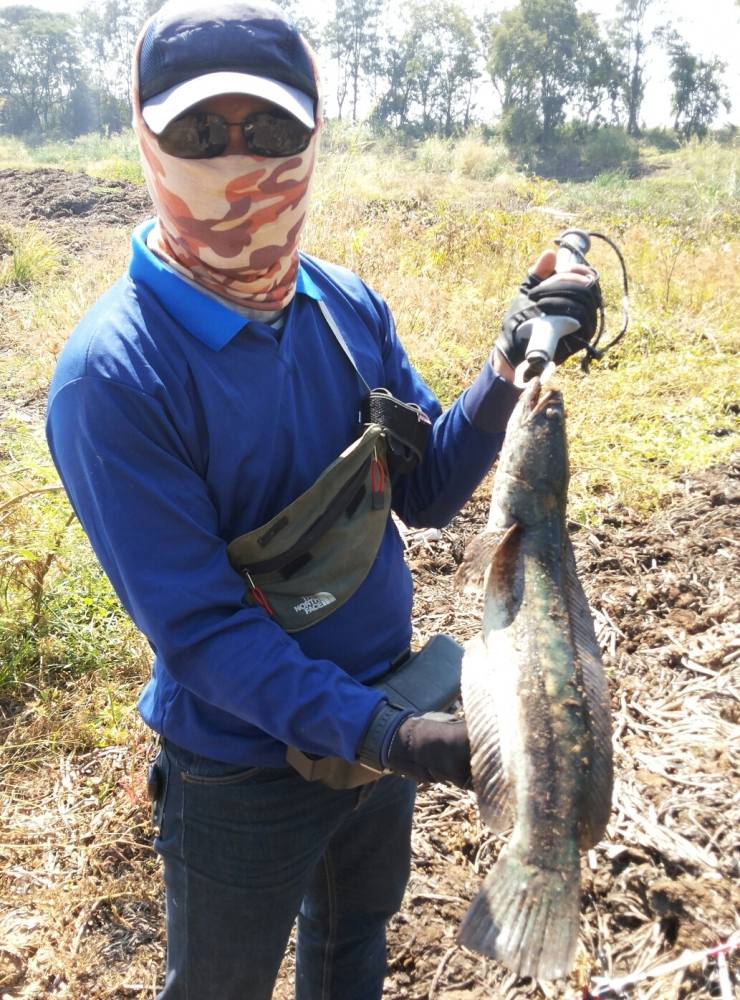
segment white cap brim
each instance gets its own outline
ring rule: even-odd
[[[153,133],[160,134],[168,124],[189,108],[208,98],[234,93],[263,98],[285,110],[308,128],[313,129],[315,125],[313,97],[291,86],[271,79],[238,72],[217,72],[204,75],[182,82],[157,95],[142,105],[142,117]]]

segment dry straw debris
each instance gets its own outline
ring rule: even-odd
[[[721,982],[738,978],[740,779],[740,613],[737,576],[740,516],[739,469],[732,466],[681,481],[662,513],[646,521],[624,510],[615,511],[605,529],[573,533],[580,573],[589,595],[613,693],[617,782],[609,834],[584,863],[581,953],[567,996],[592,996],[664,998],[723,996]],[[502,842],[479,827],[471,795],[436,788],[423,794],[417,816],[415,870],[407,906],[418,913],[412,918],[405,914],[396,932],[410,938],[429,935],[429,966],[415,955],[412,976],[395,959],[393,997],[563,997],[563,987],[528,984],[454,947],[454,931],[471,895],[497,855]],[[459,519],[436,546],[418,537],[411,552],[418,578],[430,581],[418,597],[416,620],[424,635],[447,627],[465,639],[478,628],[479,607],[455,608],[449,579],[471,530],[482,527],[487,503],[483,489],[468,515]],[[643,978],[620,993],[606,991],[605,984],[653,968],[659,974]],[[728,953],[679,962],[722,942],[729,942]],[[450,860],[458,878],[450,878]]]
[[[613,689],[617,775],[613,818],[606,838],[584,862],[581,951],[569,988],[521,982],[498,966],[457,948],[453,937],[465,908],[502,844],[479,826],[473,795],[442,787],[421,790],[414,832],[414,867],[405,902],[390,931],[389,1000],[489,1000],[495,998],[587,996],[604,979],[613,981],[728,941],[738,929],[738,832],[740,825],[740,639],[737,572],[740,513],[739,471],[730,467],[682,481],[665,510],[648,521],[615,510],[610,527],[574,532],[581,575],[589,592]],[[144,728],[135,728],[135,745],[79,750],[52,742],[48,714],[36,703],[4,707],[0,844],[0,996],[11,998],[155,998],[164,960],[159,865],[149,845],[151,834],[143,778],[152,747]],[[467,540],[482,527],[488,502],[484,486],[462,516],[440,534],[409,536],[408,556],[417,577],[416,630],[420,641],[437,630],[450,631],[463,641],[478,629],[479,607],[455,603],[451,579]],[[624,995],[648,1000],[721,997],[722,981],[738,983],[738,952],[681,965],[625,989]],[[53,707],[57,715],[92,697],[92,680],[83,677]],[[275,996],[279,1000],[292,996],[290,954]]]

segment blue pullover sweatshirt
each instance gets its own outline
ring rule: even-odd
[[[422,407],[434,423],[426,452],[414,472],[394,482],[393,509],[408,526],[443,526],[460,509],[496,458],[517,392],[486,364],[478,379],[446,413],[409,363],[386,304],[349,271],[301,254],[297,291],[280,334],[267,324],[251,321],[182,279],[145,246],[151,221],[134,232],[130,269],[84,317],[62,350],[50,389],[46,431],[51,453],[72,504],[114,589],[154,651],[152,676],[139,699],[145,723],[173,742],[199,754],[240,765],[284,766],[286,744],[310,753],[354,760],[365,729],[383,699],[368,685],[410,644],[412,587],[399,536],[391,518],[371,571],[353,597],[322,622],[290,636],[261,609],[244,603],[244,580],[231,568],[226,551],[229,541],[265,523],[307,489],[358,433],[358,413],[365,390],[316,303],[323,298],[366,382]]]

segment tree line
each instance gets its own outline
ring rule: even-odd
[[[648,15],[658,0],[617,0],[614,18],[603,24],[591,13],[581,11],[575,0],[523,0],[503,13],[472,17],[459,0],[412,0],[401,9],[389,0],[333,0],[323,24],[307,16],[302,0],[282,0],[282,5],[317,49],[323,62],[330,65],[335,116],[354,122],[364,118],[379,129],[388,128],[414,137],[459,135],[476,122],[496,128],[513,151],[535,160],[555,146],[565,130],[617,126],[633,136],[639,134],[650,50],[660,45],[668,55],[674,130],[682,136],[704,135],[723,109],[731,109],[723,80],[724,64],[718,59],[706,60],[693,53],[688,42],[669,28],[648,29]],[[49,13],[25,4],[0,9],[0,134],[71,137],[88,132],[120,131],[131,122],[129,99],[132,48],[142,22],[160,6],[160,0],[98,0],[75,15]],[[477,89],[488,77],[500,103],[496,112],[478,106]]]

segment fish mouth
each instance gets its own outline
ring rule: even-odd
[[[526,407],[529,412],[527,419],[532,419],[546,411],[550,407],[554,407],[558,412],[562,412],[563,406],[562,394],[558,390],[548,389],[544,389],[539,377],[534,377],[527,388],[528,396]]]

